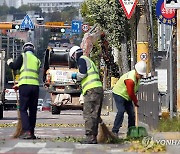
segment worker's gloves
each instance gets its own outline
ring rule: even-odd
[[[11,58],[7,60],[7,65],[11,65],[9,64],[13,62],[13,59]]]
[[[13,88],[16,92],[19,88],[18,84],[15,84],[12,88]]]
[[[77,73],[72,73],[71,78],[73,79],[77,79]]]

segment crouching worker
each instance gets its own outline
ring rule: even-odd
[[[102,81],[101,83],[99,73],[97,69],[97,68],[92,60],[86,56],[83,55],[83,53],[82,49],[78,46],[73,46],[70,50],[69,54],[71,59],[73,59],[77,64],[79,71],[80,72],[71,75],[71,78],[81,82],[82,92],[82,94],[84,98],[83,111],[83,115],[85,122],[85,132],[86,138],[80,143],[85,144],[97,144],[98,124],[100,120],[101,108],[102,108],[103,94]]]
[[[20,70],[20,75],[18,83],[19,89],[20,109],[19,107],[22,125],[22,129],[23,133],[19,136],[19,138],[24,139],[35,139],[36,137],[34,134],[34,130],[36,123],[37,108],[39,93],[39,75],[40,61],[34,54],[34,49],[35,51],[34,45],[31,42],[25,43],[22,50],[23,50],[22,54],[18,57],[16,61],[13,62],[12,58],[8,60],[7,63],[11,69],[16,70]],[[27,109],[28,110],[30,111],[28,113]]]
[[[138,107],[138,101],[136,95],[136,93],[138,90],[140,82],[140,80],[146,73],[146,63],[143,61],[139,61],[135,66],[135,70],[130,71],[120,77],[120,78],[114,86],[113,91],[113,95],[117,109],[118,110],[114,121],[114,125],[112,129],[112,133],[113,132],[115,136],[118,136],[118,133],[123,121],[124,117],[124,112],[126,111],[128,115],[128,128],[132,126],[135,126],[135,116],[133,102],[134,104],[134,105]]]

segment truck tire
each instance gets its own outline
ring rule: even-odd
[[[60,107],[58,106],[52,105],[51,109],[52,115],[59,115],[60,113]]]
[[[4,118],[3,117],[3,105],[0,105],[0,119]]]

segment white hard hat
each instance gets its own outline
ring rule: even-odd
[[[146,68],[147,66],[145,61],[139,61],[139,62],[135,64],[135,70],[136,70],[138,74],[142,75],[146,75]]]
[[[81,50],[82,51],[80,47],[78,46],[73,46],[70,50],[69,55],[72,59],[72,55],[79,50]]]
[[[34,45],[30,42],[28,42],[24,44],[22,48],[24,50],[26,48],[31,48],[35,49]]]

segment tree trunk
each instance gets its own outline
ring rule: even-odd
[[[134,69],[134,66],[137,60],[137,23],[139,20],[139,15],[140,11],[139,8],[137,7],[138,9],[136,9],[134,14],[132,16],[130,20],[129,19],[131,30],[131,70]]]
[[[113,49],[114,55],[113,53],[114,57],[114,62],[118,64],[119,68],[119,75],[121,76],[123,74],[122,65],[121,58],[122,60],[121,55],[121,54],[118,48],[117,47],[113,47]]]
[[[121,58],[122,66],[122,68],[123,74],[129,71],[130,69],[128,62],[128,58],[127,45],[127,38],[125,35],[121,43],[121,56],[122,60]]]
[[[154,72],[155,71],[154,60],[154,45],[153,34],[153,30],[152,15],[152,11],[149,10],[153,10],[149,7],[153,7],[149,5],[149,1],[145,1],[144,5],[145,7],[145,14],[147,22],[148,28],[149,29],[148,32],[148,38],[149,46],[149,50],[150,60],[149,58],[150,62],[150,68],[151,72]]]

